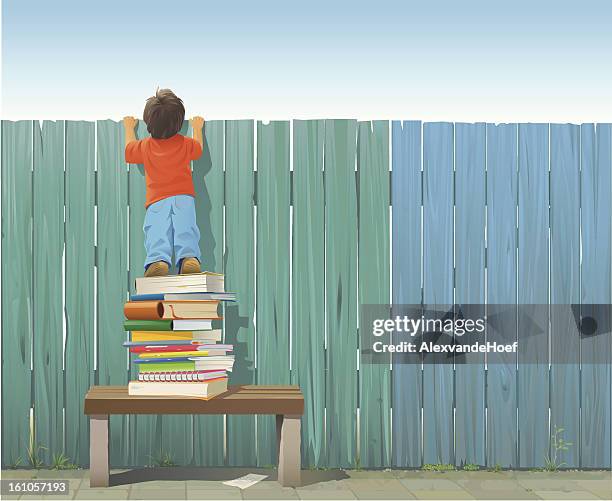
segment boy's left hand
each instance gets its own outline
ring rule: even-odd
[[[135,128],[138,121],[138,119],[134,117],[130,116],[127,116],[123,118],[123,123],[125,128],[128,129],[133,129]]]
[[[204,124],[204,119],[199,116],[195,116],[190,119],[191,128],[195,129],[199,129],[203,128]]]

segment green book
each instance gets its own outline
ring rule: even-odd
[[[173,320],[125,320],[124,323],[124,330],[129,331],[173,331]]]
[[[182,362],[175,362],[153,363],[144,363],[138,364],[138,369],[140,373],[149,372],[167,372],[190,371],[195,371],[195,363],[192,361],[184,361]]]

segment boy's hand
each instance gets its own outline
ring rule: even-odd
[[[195,116],[190,119],[191,128],[196,129],[202,129],[204,125],[204,119],[199,116]]]
[[[123,118],[123,123],[125,128],[128,129],[134,129],[138,123],[138,119],[134,117],[131,116],[127,116]]]

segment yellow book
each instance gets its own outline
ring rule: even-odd
[[[192,331],[132,331],[132,341],[136,342],[153,341],[185,340],[193,340],[193,335]]]
[[[208,351],[202,350],[198,351],[192,351],[170,352],[151,352],[141,353],[138,358],[148,358],[146,359],[155,358],[176,358],[185,357],[204,356],[208,356]]]

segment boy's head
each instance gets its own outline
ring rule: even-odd
[[[147,99],[143,115],[144,122],[147,124],[147,129],[153,138],[160,139],[170,138],[179,132],[183,125],[185,111],[182,100],[175,95],[170,89],[158,89],[155,95]]]

